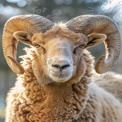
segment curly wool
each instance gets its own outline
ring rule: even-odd
[[[32,51],[26,51],[27,55],[23,56],[23,60],[22,64],[25,69],[25,73],[23,75],[19,75],[17,79],[17,81],[15,85],[11,90],[8,95],[7,101],[7,105],[6,122],[109,122],[107,121],[114,122],[121,122],[122,118],[122,106],[113,96],[97,86],[94,82],[90,83],[92,79],[93,67],[93,61],[92,57],[89,52],[85,49],[83,57],[85,60],[87,64],[87,70],[83,78],[75,84],[74,84],[69,81],[65,83],[60,84],[56,84],[54,83],[43,86],[42,86],[37,82],[32,69],[32,58],[34,61],[35,53]]]
[[[119,74],[112,72],[106,72],[108,73],[100,74],[102,75],[96,74],[94,78],[96,82],[99,86],[103,88],[113,95],[122,102],[122,76]]]

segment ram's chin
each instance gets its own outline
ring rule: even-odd
[[[56,76],[50,75],[50,77],[54,82],[63,83],[71,79],[72,75],[64,76]]]

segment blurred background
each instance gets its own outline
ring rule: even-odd
[[[55,22],[63,21],[64,22],[68,21],[70,19],[83,14],[99,14],[106,15],[113,19],[118,25],[121,33],[122,31],[122,4],[121,0],[0,0],[0,48],[0,96],[0,122],[4,122],[6,101],[6,97],[7,93],[14,84],[16,79],[16,75],[10,70],[4,58],[2,50],[2,33],[5,22],[11,17],[16,15],[25,14],[36,14],[44,16],[49,19]],[[95,47],[91,49],[89,49],[94,56],[95,56],[95,61],[102,54],[104,53],[104,48],[103,44],[100,45]],[[112,70],[114,71],[122,74],[122,56],[120,56],[120,58],[117,63]],[[25,45],[19,44],[18,55],[18,56],[24,54],[24,51],[22,50]]]

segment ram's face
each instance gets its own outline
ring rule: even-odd
[[[72,78],[74,76],[75,76],[79,62],[79,61],[82,56],[83,49],[80,47],[80,43],[76,42],[73,40],[67,38],[61,37],[56,37],[47,41],[43,40],[43,44],[42,42],[39,43],[38,41],[38,44],[36,48],[36,50],[39,60],[42,64],[44,74],[49,78],[56,82],[65,82]],[[79,41],[81,41],[80,39]]]
[[[38,30],[40,28],[35,28],[35,26],[34,25],[34,30],[30,30],[30,32],[22,31],[15,31],[11,37],[13,40],[8,43],[4,43],[3,45],[5,52],[6,58],[8,63],[14,72],[18,74],[22,74],[25,72],[25,68],[19,64],[16,60],[17,42],[16,40],[20,41],[24,43],[34,47],[37,55],[33,56],[31,54],[30,58],[32,58],[32,69],[35,76],[38,82],[42,84],[46,84],[54,82],[65,82],[69,80],[74,83],[74,81],[77,82],[83,77],[85,73],[87,68],[85,60],[83,56],[84,47],[85,48],[87,48],[94,45],[98,44],[106,39],[106,35],[105,34],[97,33],[85,34],[76,32],[69,29],[66,24],[59,24],[55,25],[46,31],[42,32]],[[100,59],[100,62],[97,63],[96,67],[99,71],[100,70],[99,65],[102,64]],[[7,39],[10,36],[6,35],[6,37],[2,37]],[[108,69],[110,64],[106,67],[106,71]],[[102,57],[102,61],[104,61],[104,57]],[[10,47],[8,51],[8,49],[9,45]],[[103,70],[101,71],[104,71],[104,67]],[[109,55],[112,56],[114,55]]]
[[[74,69],[73,60],[72,50],[73,48],[73,43],[68,41],[67,39],[58,37],[58,38],[53,39],[48,42],[45,46],[45,51],[48,51],[44,53],[47,53],[45,59],[45,64],[47,68],[44,69],[46,69],[45,72],[47,72],[47,73],[52,80],[59,82],[64,82],[68,80],[72,77]]]

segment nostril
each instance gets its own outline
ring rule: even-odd
[[[69,65],[71,64],[58,65],[60,64],[52,64],[52,67],[54,67],[61,70],[65,69],[71,66]]]
[[[63,69],[67,68],[71,65],[68,64],[66,64],[60,67]]]
[[[60,65],[56,64],[52,64],[52,67],[59,68],[60,68]]]

